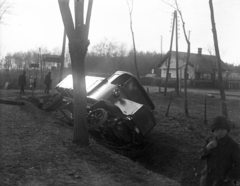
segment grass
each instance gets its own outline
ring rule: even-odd
[[[204,94],[188,93],[189,103],[189,111],[190,117],[186,117],[184,111],[184,100],[182,96],[177,96],[173,94],[173,98],[169,112],[169,117],[165,117],[165,114],[169,100],[169,93],[166,97],[159,93],[149,94],[156,107],[154,114],[157,122],[156,126],[146,138],[151,144],[141,156],[132,159],[118,154],[106,148],[100,144],[90,136],[90,146],[82,148],[72,143],[72,128],[63,126],[53,123],[56,119],[53,113],[45,112],[39,109],[32,104],[23,100],[26,102],[25,106],[17,106],[0,104],[0,118],[1,158],[3,162],[0,173],[0,185],[15,185],[19,184],[26,185],[114,185],[148,185],[152,186],[159,185],[168,186],[172,185],[193,186],[197,186],[199,181],[200,175],[204,162],[200,161],[198,152],[204,144],[206,137],[211,134],[209,128],[211,118],[216,115],[221,114],[221,100],[218,98],[212,98],[207,100],[207,114],[208,124],[204,125]],[[227,103],[229,116],[235,125],[230,134],[234,139],[240,143],[239,129],[240,123],[240,117],[239,113],[240,105],[240,100],[236,99],[227,100]],[[0,91],[0,96],[13,98],[18,96],[18,91]]]

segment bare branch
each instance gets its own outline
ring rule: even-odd
[[[58,0],[61,14],[63,21],[63,22],[67,35],[70,42],[74,41],[75,38],[74,25],[71,12],[69,6],[69,0]]]
[[[8,3],[7,0],[4,0],[0,2],[0,23],[1,23],[3,16],[7,14],[10,14],[10,9],[12,6],[12,4]]]
[[[132,1],[131,5],[132,3],[132,5],[131,7],[128,0],[125,1],[127,2],[130,15],[132,15],[133,9],[133,0]]]
[[[177,11],[180,15],[182,23],[183,23],[182,28],[183,26],[184,35],[187,43],[189,43],[189,40],[188,40],[185,28],[185,23],[183,19],[182,12],[180,10],[177,0],[175,0],[175,7],[174,5],[169,3],[170,2],[167,2],[164,0],[161,1],[163,2],[171,7],[176,10],[177,10]]]
[[[177,0],[175,0],[176,9],[178,12],[180,16],[182,23],[182,25],[183,29],[186,42],[189,44],[190,42],[187,36],[186,32],[185,23],[183,18],[182,13],[179,7]],[[174,8],[173,5],[172,7]]]
[[[128,4],[130,19],[130,27],[132,35],[133,46],[134,54],[134,58],[135,66],[137,74],[137,78],[139,79],[139,73],[137,63],[137,59],[136,50],[135,41],[134,34],[132,26],[132,18],[133,4],[133,0],[132,1],[132,5],[131,9],[128,1],[129,0],[126,0],[127,4]]]
[[[174,9],[178,9],[175,7],[173,7],[175,6],[169,3],[164,0],[161,1],[168,5]]]
[[[3,7],[6,2],[6,0],[4,0],[0,2],[0,9]]]

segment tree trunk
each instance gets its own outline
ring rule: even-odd
[[[185,27],[185,23],[183,19],[183,17],[181,12],[177,7],[177,9],[179,13],[183,24],[182,25],[184,33],[185,39],[187,43],[188,46],[187,51],[187,57],[186,64],[184,72],[184,98],[185,96],[184,102],[184,106],[185,114],[188,118],[189,116],[188,107],[187,92],[187,73],[189,61],[190,55],[190,49],[191,47],[189,39],[190,39],[190,34],[188,39],[187,36]]]
[[[61,56],[61,60],[60,75],[60,82],[63,78],[63,74],[64,64],[65,54],[65,50],[66,36],[66,32],[64,28],[63,40],[62,51]]]
[[[132,25],[132,18],[133,4],[133,0],[132,1],[132,6],[130,9],[130,5],[128,1],[128,0],[127,1],[127,2],[129,10],[130,22],[130,26],[132,37],[133,45],[134,55],[134,59],[135,67],[137,75],[138,80],[140,80],[138,68],[137,61],[136,48],[135,43],[135,39],[133,30]]]
[[[212,0],[209,0],[209,1],[211,16],[212,29],[214,42],[215,50],[217,59],[218,67],[218,79],[220,92],[222,103],[222,114],[226,116],[228,116],[227,109],[225,94],[223,83],[222,76],[221,64],[221,60],[219,51],[217,35],[216,27],[215,26],[214,11],[213,7]]]
[[[86,93],[85,72],[85,67],[84,63],[89,43],[88,36],[90,21],[93,0],[88,0],[88,8],[85,26],[83,21],[84,15],[84,0],[78,1],[80,0],[75,0],[75,29],[71,13],[69,6],[69,0],[58,0],[59,2],[60,11],[62,16],[63,21],[65,30],[67,34],[69,41],[69,49],[71,60],[71,64],[73,79],[73,87],[74,109],[74,125],[73,142],[81,146],[85,146],[89,145],[89,137],[86,125],[87,121],[87,107],[86,109],[87,103]]]
[[[138,68],[137,62],[136,49],[135,42],[134,33],[132,27],[132,23],[131,25],[131,30],[133,43],[134,55],[134,61],[137,75],[138,80],[140,80],[140,78]]]
[[[187,59],[185,68],[184,73],[184,99],[185,97],[184,102],[184,106],[185,114],[188,118],[189,116],[188,108],[187,93],[187,73],[189,61],[190,53],[190,43],[188,40],[187,44],[188,43],[187,55]]]
[[[89,43],[79,41],[71,42],[69,42],[69,49],[71,58],[73,81],[73,87],[74,109],[74,125],[73,142],[78,144],[81,146],[85,146],[89,145],[88,132],[87,133],[86,121],[87,121],[86,117],[87,113],[86,106],[87,106],[86,99],[86,94],[85,73],[85,68],[84,61],[88,44]]]

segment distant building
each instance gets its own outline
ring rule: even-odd
[[[229,74],[226,79],[227,83],[227,87],[233,89],[240,89],[240,73],[234,72],[233,72]]]
[[[188,66],[187,77],[188,83],[192,83],[196,87],[214,87],[217,82],[216,80],[218,79],[217,68],[218,68],[216,56],[202,54],[202,50],[203,49],[199,48],[197,53],[190,53],[189,63]],[[187,58],[187,53],[185,52],[178,52],[178,70],[179,78],[180,80],[184,80],[184,72],[186,64]],[[164,57],[160,63],[156,66],[156,70],[160,71],[159,73],[161,78],[166,78],[168,60],[170,56],[170,52],[168,52]],[[168,77],[171,79],[176,79],[176,52],[172,50],[169,72]],[[222,75],[223,79],[227,79],[227,74],[228,73],[233,70],[231,70],[222,60],[221,62]]]

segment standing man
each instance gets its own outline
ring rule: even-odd
[[[25,94],[24,89],[24,88],[26,85],[26,74],[25,76],[26,72],[24,71],[22,72],[24,73],[19,76],[19,81],[18,82],[20,86],[20,95],[23,94]]]
[[[47,93],[48,95],[49,91],[52,81],[51,76],[51,72],[49,72],[45,77],[44,83],[46,84],[45,93]]]
[[[34,91],[36,89],[37,77],[35,77],[34,79],[33,86]]]

